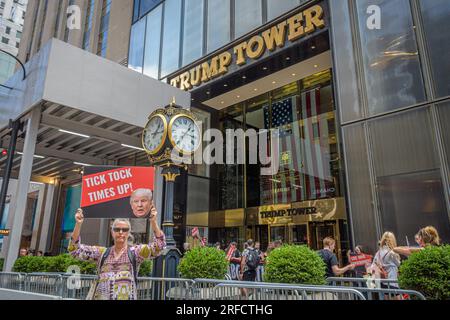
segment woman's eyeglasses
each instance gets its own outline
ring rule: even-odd
[[[114,227],[113,230],[114,232],[119,233],[121,230],[124,234],[125,233],[129,231],[129,228],[122,228]]]

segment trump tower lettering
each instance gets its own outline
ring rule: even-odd
[[[86,218],[148,218],[152,202],[152,194],[154,187],[154,167],[85,167],[82,182],[82,191],[81,204]]]

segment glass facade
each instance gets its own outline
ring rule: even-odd
[[[450,96],[450,81],[448,81],[450,70],[450,59],[447,58],[450,52],[450,45],[448,32],[439,32],[439,30],[450,30],[450,22],[449,18],[450,14],[450,4],[445,0],[438,0],[432,1],[420,0],[420,6],[422,14],[423,27],[425,31],[427,46],[430,57],[430,62],[432,69],[433,77],[433,81],[435,85],[435,95],[438,97]]]
[[[163,41],[162,45],[161,68],[161,77],[164,77],[172,72],[176,71],[179,67],[180,47],[181,23],[181,16],[182,2],[178,0],[166,0],[165,3],[164,16],[169,18],[163,20]]]
[[[332,20],[334,46],[332,50],[334,54],[337,101],[340,110],[348,192],[348,197],[354,245],[361,244],[375,250],[377,241],[385,231],[393,231],[400,245],[414,244],[413,238],[418,229],[427,225],[436,226],[444,243],[450,240],[449,159],[448,101],[436,103],[434,99],[448,97],[449,91],[448,73],[449,69],[448,59],[444,58],[449,50],[450,33],[435,31],[447,24],[449,8],[443,1],[419,1],[413,7],[409,1],[396,0],[392,1],[357,1],[343,4],[336,1],[330,1],[332,13],[336,13]],[[367,27],[367,7],[374,4],[381,8],[381,28],[372,30]]]
[[[85,50],[89,50],[90,48],[90,36],[92,29],[92,25],[95,7],[95,2],[94,0],[90,0],[88,3],[88,7],[86,11],[85,24],[84,29],[83,40],[83,44],[82,48]]]
[[[108,40],[108,34],[110,15],[111,5],[111,1],[113,0],[103,0],[102,5],[102,15],[99,36],[98,35],[97,55],[104,57],[106,56],[106,52]]]
[[[129,48],[129,67],[137,71],[142,72],[154,78],[162,79],[173,72],[214,51],[221,47],[302,4],[306,4],[309,0],[285,0],[281,1],[263,0],[247,0],[243,1],[227,0],[134,0],[130,47]],[[146,43],[143,53],[145,68],[140,62],[136,68],[135,54],[141,51],[142,42],[135,39],[150,39],[146,33],[150,32],[151,44]],[[135,26],[145,20],[149,26],[144,30],[140,27]],[[157,51],[161,45],[161,54]]]
[[[225,244],[232,240],[242,241],[251,237],[265,245],[277,239],[318,248],[323,237],[329,235],[339,237],[341,250],[351,245],[361,244],[373,252],[381,235],[388,230],[394,232],[400,245],[413,244],[414,233],[426,225],[435,225],[445,243],[450,241],[450,111],[448,75],[450,71],[449,53],[450,33],[436,31],[447,29],[450,8],[445,1],[371,0],[351,1],[331,0],[326,2],[330,8],[329,42],[333,59],[332,70],[313,72],[295,81],[226,107],[213,109],[199,101],[194,102],[205,124],[223,133],[228,129],[279,129],[280,148],[279,153],[280,169],[276,175],[261,176],[261,166],[254,164],[236,164],[191,166],[187,172],[186,217],[186,240],[194,226],[213,243],[220,240]],[[130,43],[130,67],[160,80],[214,51],[219,52],[231,42],[280,17],[311,1],[295,0],[202,1],[186,0],[177,2],[166,0],[144,13],[136,8]],[[219,95],[235,94],[222,89],[225,83],[239,90],[239,84],[246,85],[245,76],[255,81],[269,76],[270,72],[256,71],[248,65],[230,70],[226,79],[211,80],[206,86],[192,89],[196,93],[220,86],[218,93],[205,92],[204,100],[211,101]],[[261,66],[287,66],[292,53],[289,48],[282,48],[275,54],[260,57]],[[381,10],[381,29],[369,29],[367,23],[369,5],[377,5]],[[273,214],[287,212],[316,212],[283,219]],[[245,141],[244,146],[247,161],[250,141]],[[226,155],[225,147],[215,153]],[[317,48],[312,41],[311,50]]]
[[[234,161],[222,165],[214,164],[210,166],[211,174],[207,177],[201,177],[190,173],[188,177],[187,208],[187,230],[195,226],[203,228],[208,234],[210,243],[221,242],[225,245],[232,241],[237,241],[241,244],[249,237],[261,242],[262,248],[266,248],[271,241],[280,240],[291,243],[308,244],[317,249],[322,247],[321,240],[329,234],[341,239],[340,248],[348,248],[348,236],[339,234],[345,233],[346,213],[343,202],[344,192],[340,177],[342,168],[337,130],[336,114],[333,99],[331,70],[325,70],[219,111],[211,111],[212,128],[217,128],[227,140],[227,130],[243,130],[250,135],[245,141],[234,139],[233,148]],[[275,137],[279,142],[278,158],[280,170],[274,175],[262,175],[262,164],[252,164],[250,160],[256,149],[263,148],[260,140],[254,144],[250,130],[258,131],[278,128],[279,135]],[[268,213],[279,210],[289,211],[293,215],[280,218],[270,218]],[[238,147],[242,142],[246,161],[243,165],[238,162]],[[222,148],[215,152],[223,154],[224,160],[229,156],[227,146],[230,141],[225,141]],[[309,217],[308,210],[315,213]]]
[[[360,42],[364,67],[369,114],[377,114],[425,101],[425,93],[415,32],[411,11],[410,2],[405,0],[381,1],[364,0],[356,2],[359,24]],[[383,18],[383,28],[372,30],[367,28],[367,16],[366,11],[369,5],[379,5]]]
[[[186,65],[201,57],[203,52],[204,33],[203,29],[204,21],[204,2],[196,0],[185,0],[184,16],[183,39],[183,48],[182,65]]]

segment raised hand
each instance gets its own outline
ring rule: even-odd
[[[153,201],[152,199],[152,202],[150,210],[150,214],[149,218],[151,222],[156,222],[157,220],[157,211]]]
[[[84,222],[84,218],[83,211],[80,207],[76,212],[75,217],[76,223],[81,224]]]

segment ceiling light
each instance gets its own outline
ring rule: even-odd
[[[146,151],[142,148],[140,148],[138,147],[125,144],[121,144],[121,146],[129,148],[138,150],[142,151]]]
[[[59,132],[67,133],[70,134],[86,138],[90,138],[90,136],[74,132],[61,129],[59,129]]]
[[[33,155],[33,157],[40,159],[44,159],[46,157],[38,155]],[[23,155],[23,153],[21,152],[16,152],[20,155]]]
[[[242,75],[242,79],[246,79],[246,78],[245,74],[243,77]]]
[[[44,185],[44,183],[40,182],[31,181],[30,180],[31,184]]]
[[[240,95],[235,96],[238,98],[240,98]]]
[[[267,67],[263,67],[263,70],[267,70],[268,68]]]
[[[94,165],[78,162],[73,162],[73,164],[81,166],[92,166]]]
[[[311,49],[316,49],[316,46],[312,46]]]
[[[227,87],[229,85],[225,84],[224,83],[224,87]]]
[[[314,68],[317,68],[319,66],[316,64],[315,63]]]
[[[205,93],[208,95],[211,93],[209,91]]]
[[[276,84],[276,81],[272,81],[272,84]]]
[[[254,88],[254,91],[258,91],[258,89],[256,88]]]
[[[290,59],[290,57],[285,57],[287,58],[285,59],[289,61]]]
[[[221,104],[224,104],[224,101],[221,101]]]
[[[296,73],[292,73],[292,76],[296,76]]]

